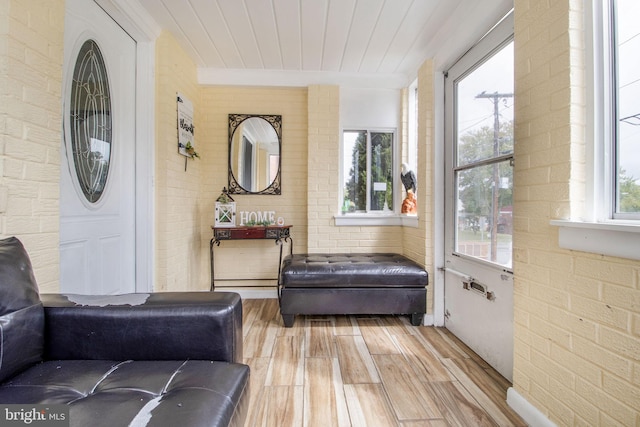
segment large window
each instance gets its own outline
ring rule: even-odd
[[[342,214],[352,213],[387,212],[391,213],[394,209],[394,178],[395,174],[394,161],[394,131],[355,130],[344,130],[343,135],[343,193]]]
[[[512,263],[512,232],[513,228],[512,207],[513,177],[513,86],[513,42],[509,42],[479,64],[455,83],[455,130],[453,170],[456,192],[454,196],[456,227],[454,252],[458,254],[486,261],[510,268]]]
[[[613,139],[612,149],[615,162],[613,170],[615,174],[613,205],[613,217],[620,219],[640,219],[640,50],[640,2],[636,0],[609,0],[609,34],[605,34],[611,43],[607,62],[611,63],[609,80],[613,99],[611,112],[613,127],[612,131]]]

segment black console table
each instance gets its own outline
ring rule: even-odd
[[[279,245],[278,279],[251,279],[254,280],[279,280],[282,262],[283,243],[289,242],[290,255],[293,253],[293,242],[290,233],[291,225],[284,225],[282,226],[251,226],[229,227],[218,227],[212,226],[213,236],[210,242],[211,283],[211,291],[215,290],[214,267],[214,247],[219,246],[222,241],[231,240],[274,240],[276,245]]]

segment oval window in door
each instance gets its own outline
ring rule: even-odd
[[[70,111],[70,138],[73,161],[78,182],[86,199],[91,203],[97,202],[103,194],[109,170],[111,156],[112,132],[111,105],[109,82],[103,57],[97,44],[92,40],[88,40],[82,45],[76,61],[71,86]]]

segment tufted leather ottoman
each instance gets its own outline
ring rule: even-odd
[[[428,273],[417,263],[402,255],[390,253],[375,253],[373,254],[295,254],[286,257],[283,262],[279,285],[280,311],[286,327],[292,327],[296,314],[409,314],[413,325],[421,325],[426,309],[426,287],[428,283]]]

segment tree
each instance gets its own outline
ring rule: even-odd
[[[367,132],[363,131],[358,134],[351,154],[352,162],[349,172],[349,178],[345,186],[344,192],[345,198],[351,205],[349,210],[366,211],[366,193],[368,189],[371,195],[370,204],[370,210],[383,210],[385,202],[389,208],[393,208],[393,133],[371,132],[371,155],[370,174],[367,173]],[[385,192],[374,191],[373,182],[383,182],[387,183]],[[369,175],[371,180],[367,182]]]
[[[352,153],[352,165],[349,172],[349,179],[346,184],[344,195],[352,205],[349,210],[366,211],[366,181],[367,177],[366,170],[366,132],[360,132],[355,142]]]
[[[619,175],[619,211],[625,213],[640,213],[640,186],[637,181],[633,176],[627,176],[625,170],[620,170]]]
[[[507,160],[500,163],[474,167],[460,171],[457,176],[458,197],[462,204],[465,216],[472,227],[476,229],[480,218],[492,219],[493,191],[498,191],[498,205],[496,209],[512,205],[513,189],[513,168]],[[458,146],[458,167],[494,157],[498,155],[513,153],[513,121],[500,123],[497,146],[494,145],[494,128],[487,126],[473,130],[461,136]]]

